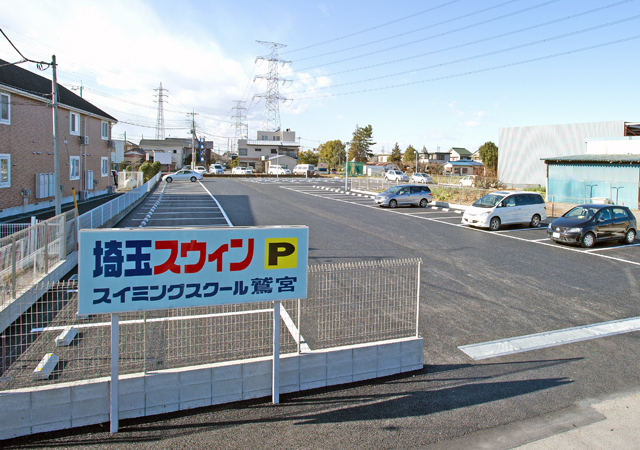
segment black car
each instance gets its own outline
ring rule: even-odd
[[[556,242],[573,244],[577,244],[587,248],[592,247],[597,241],[616,240],[628,244],[634,243],[637,228],[636,219],[627,207],[619,206],[592,204],[586,204],[575,207],[551,223],[547,229],[547,234],[550,239]]]

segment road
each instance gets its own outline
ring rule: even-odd
[[[423,258],[419,330],[424,339],[424,370],[413,374],[283,396],[278,407],[262,401],[236,404],[123,422],[119,434],[110,437],[106,426],[14,440],[8,448],[53,447],[132,448],[440,448],[512,448],[551,433],[597,420],[597,415],[583,404],[588,401],[640,389],[637,356],[640,333],[635,332],[475,361],[457,347],[466,345],[639,316],[640,245],[599,244],[593,252],[549,243],[544,229],[513,227],[492,233],[460,226],[460,214],[442,209],[400,208],[394,210],[377,208],[371,199],[328,190],[342,186],[338,181],[268,182],[208,178],[199,183],[173,183],[169,188],[215,198],[233,226],[276,225],[309,225],[310,234],[309,264],[404,258]],[[122,226],[138,226],[150,204],[143,204],[122,222]],[[195,223],[182,211],[175,222],[185,225]]]

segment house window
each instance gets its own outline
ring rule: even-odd
[[[79,180],[80,178],[80,156],[70,156],[70,172],[69,179],[72,180]]]
[[[80,135],[80,118],[79,114],[75,113],[71,112],[73,113],[70,113],[70,134],[73,135]]]
[[[239,151],[239,156],[247,156],[247,149],[245,148],[240,148]]]
[[[109,161],[108,157],[101,157],[101,177],[104,177],[108,176],[108,165]]]
[[[277,154],[277,149],[271,149],[270,152],[272,154]]]
[[[268,136],[266,135],[262,135],[262,140],[268,140]]]
[[[261,148],[255,148],[254,150],[257,152],[261,152],[262,151]]]
[[[11,158],[10,154],[0,154],[0,188],[10,187],[10,169],[11,167],[10,162],[10,158]]]
[[[101,124],[101,139],[104,140],[108,140],[109,138],[109,123],[105,121],[102,121]]]
[[[8,94],[0,93],[0,124],[5,124],[10,125],[10,97]]]
[[[278,137],[279,136],[274,136],[273,135],[272,140],[275,141],[279,140]]]

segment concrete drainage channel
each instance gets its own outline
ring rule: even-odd
[[[145,227],[151,218],[151,217],[161,202],[163,198],[163,196],[167,186],[166,182],[163,187],[163,189],[154,205],[151,208],[149,212],[143,220],[139,226],[140,228]]]

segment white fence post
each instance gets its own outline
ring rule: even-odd
[[[119,425],[118,416],[118,380],[119,336],[119,330],[118,313],[111,314],[111,369],[110,404],[110,433],[117,433]]]
[[[272,404],[279,404],[279,365],[280,343],[280,301],[274,301],[273,322],[273,354],[272,377]]]

